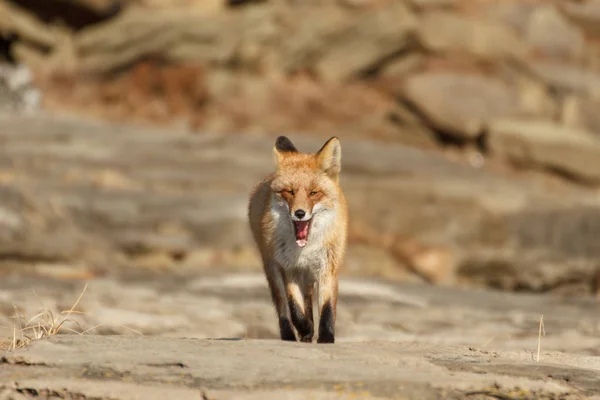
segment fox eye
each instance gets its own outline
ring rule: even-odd
[[[314,196],[318,194],[318,193],[319,192],[314,190],[310,192],[310,196]]]
[[[294,195],[294,190],[292,189],[285,189],[282,191],[291,195]]]

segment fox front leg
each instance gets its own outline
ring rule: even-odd
[[[302,342],[311,343],[314,333],[314,327],[312,311],[312,292],[308,292],[307,287],[310,285],[305,284],[301,285],[296,282],[288,282],[287,287],[286,285],[290,311],[292,321],[299,335]]]
[[[338,285],[337,276],[330,273],[325,273],[321,278],[318,286],[319,288],[319,311],[320,315],[319,324],[319,333],[317,343],[335,343],[335,329],[336,313],[338,289]]]
[[[264,267],[268,269],[266,274],[272,298],[279,320],[279,327],[281,340],[288,341],[295,341],[297,340],[293,329],[291,316],[287,298],[285,281],[280,266],[273,262]]]

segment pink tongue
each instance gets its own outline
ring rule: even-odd
[[[296,242],[299,247],[305,247],[307,243],[308,231],[309,221],[298,221],[300,222],[295,222],[296,228]]]

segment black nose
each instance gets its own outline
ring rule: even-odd
[[[300,209],[296,211],[294,212],[296,213],[294,213],[297,218],[302,219],[306,214],[306,212],[304,210]]]

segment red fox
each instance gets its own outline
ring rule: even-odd
[[[248,211],[249,222],[255,240],[262,257],[264,270],[279,320],[280,335],[282,340],[297,341],[294,326],[301,342],[312,342],[314,331],[313,308],[313,287],[317,287],[319,319],[318,343],[334,343],[338,285],[338,269],[346,252],[348,216],[347,202],[339,182],[341,167],[341,146],[337,137],[330,138],[316,154],[300,153],[287,137],[281,136],[276,139],[273,151],[277,171],[260,182],[251,193]]]

